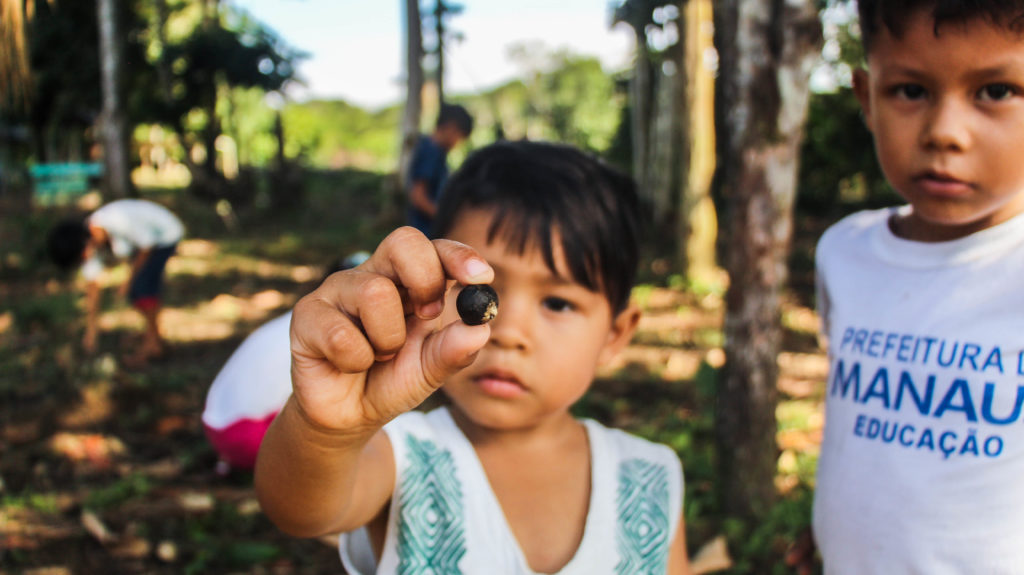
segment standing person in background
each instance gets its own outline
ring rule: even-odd
[[[858,0],[867,68],[856,71],[853,84],[886,179],[906,202],[903,206],[857,212],[826,230],[817,247],[818,303],[828,344],[830,373],[825,392],[825,427],[817,472],[813,524],[826,575],[919,574],[1024,574],[1024,489],[1017,483],[1024,474],[1024,387],[1019,362],[1024,353],[1024,151],[1024,2],[1000,0]]]
[[[82,347],[89,353],[96,351],[98,334],[99,279],[105,267],[103,252],[108,252],[118,259],[130,261],[131,268],[128,280],[119,289],[120,294],[127,297],[144,318],[146,327],[141,345],[125,360],[129,365],[140,366],[165,354],[165,345],[159,326],[165,266],[184,234],[184,225],[170,210],[152,201],[136,199],[122,199],[105,204],[84,219],[65,220],[52,228],[48,238],[48,249],[51,259],[62,269],[69,270],[80,266],[80,273],[86,281],[86,303],[87,323]]]
[[[420,136],[412,155],[407,179],[408,207],[408,224],[418,229],[431,238],[431,224],[437,209],[437,203],[449,173],[447,158],[448,153],[472,134],[474,119],[463,106],[455,104],[442,104],[433,134]]]

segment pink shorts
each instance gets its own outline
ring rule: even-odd
[[[254,468],[257,454],[264,435],[277,413],[275,412],[260,420],[248,419],[242,419],[222,429],[215,429],[204,424],[204,428],[208,439],[221,458],[234,468],[250,470]]]

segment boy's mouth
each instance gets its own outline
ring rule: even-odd
[[[951,197],[956,196],[960,196],[973,190],[973,185],[948,173],[934,170],[929,170],[918,175],[914,178],[915,183],[919,185],[925,193],[930,195]]]
[[[478,374],[473,377],[474,382],[487,394],[503,398],[511,398],[519,396],[527,390],[514,373],[505,370],[495,369],[488,369]]]

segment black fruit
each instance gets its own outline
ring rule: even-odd
[[[498,310],[498,296],[493,288],[485,284],[465,286],[458,295],[456,305],[458,312],[463,322],[468,325],[480,325],[488,322],[496,317]]]

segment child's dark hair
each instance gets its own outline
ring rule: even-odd
[[[64,220],[55,225],[50,231],[47,242],[47,250],[51,260],[60,268],[65,271],[75,267],[81,263],[84,250],[90,234],[88,227],[83,219],[78,218]]]
[[[474,124],[474,120],[465,107],[458,104],[442,104],[439,113],[436,124],[437,127],[450,123],[457,127],[462,134],[467,138],[471,135]]]
[[[493,143],[471,154],[451,177],[442,193],[434,223],[434,237],[446,237],[459,215],[469,209],[486,209],[495,213],[488,232],[488,242],[499,236],[508,242],[509,249],[521,254],[529,248],[540,247],[549,270],[557,274],[552,243],[553,233],[558,233],[571,279],[591,290],[604,293],[616,314],[625,309],[636,277],[643,213],[633,180],[581,151],[566,145],[523,141]]]
[[[989,23],[1020,34],[1024,31],[1024,6],[1017,0],[858,0],[858,10],[862,41],[865,52],[869,54],[874,38],[883,27],[896,37],[901,37],[905,24],[911,15],[920,10],[929,10],[934,23],[934,31],[937,36],[940,26],[947,24],[962,25],[972,20],[981,19]]]

